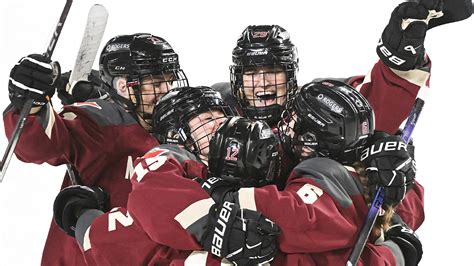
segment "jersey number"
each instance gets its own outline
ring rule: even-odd
[[[301,198],[304,203],[309,204],[313,204],[317,199],[323,195],[323,191],[319,188],[313,185],[309,184],[306,184],[300,188],[297,192],[298,196]]]

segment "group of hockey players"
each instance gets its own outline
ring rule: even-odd
[[[141,33],[116,36],[106,43],[100,55],[99,82],[80,82],[74,89],[81,97],[62,96],[64,106],[58,114],[49,102],[57,90],[64,92],[58,64],[39,54],[32,54],[22,58],[11,71],[8,89],[11,102],[4,114],[5,133],[10,138],[26,98],[35,100],[14,154],[24,162],[56,165],[71,164],[78,178],[73,185],[67,173],[54,203],[54,216],[43,252],[42,265],[335,265],[345,265],[368,213],[376,188],[385,187],[385,200],[357,265],[417,265],[422,257],[422,244],[414,232],[424,222],[423,188],[415,179],[414,146],[401,141],[399,128],[408,116],[420,89],[428,87],[431,63],[424,49],[425,34],[434,20],[432,11],[441,11],[442,1],[425,0],[420,3],[406,1],[395,8],[377,46],[378,61],[367,76],[356,76],[344,79],[316,79],[302,86],[297,83],[298,55],[287,31],[278,25],[247,26],[233,49],[230,82],[221,82],[211,86],[189,86],[185,73],[180,67],[178,55],[165,39],[151,34]]]

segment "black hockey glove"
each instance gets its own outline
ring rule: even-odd
[[[405,259],[405,265],[409,266],[413,266],[418,265],[422,257],[423,253],[422,245],[418,237],[411,228],[408,227],[397,214],[394,214],[391,227],[385,233],[385,240],[390,240],[396,243],[400,248],[402,252]]]
[[[206,231],[199,241],[205,250],[210,252],[218,257],[225,258],[237,265],[256,265],[272,261],[277,251],[277,238],[280,233],[279,227],[271,221],[258,212],[245,209],[240,209],[239,205],[226,201],[221,204],[215,204],[210,209]]]
[[[398,204],[405,196],[408,191],[412,188],[414,183],[416,170],[414,161],[407,150],[407,145],[401,140],[400,136],[387,134],[382,132],[376,132],[372,138],[373,144],[369,145],[362,151],[361,160],[364,164],[366,168],[366,174],[368,178],[371,192],[376,190],[378,186],[383,186],[385,190],[384,206],[388,206]]]
[[[219,177],[210,177],[206,179],[195,179],[216,203],[220,203],[225,200],[229,201],[234,202],[234,201],[230,192],[234,192],[240,189],[240,185],[234,182],[229,181],[223,179]]]
[[[13,105],[19,110],[22,108],[26,98],[33,98],[33,107],[43,106],[48,102],[54,94],[56,85],[59,79],[60,67],[58,62],[52,62],[44,56],[39,54],[31,54],[21,59],[11,70],[8,87],[9,91],[9,97]]]
[[[71,71],[63,73],[62,74],[57,86],[57,95],[61,101],[62,105],[68,105],[72,104],[76,102],[84,102],[90,99],[95,99],[107,94],[105,90],[101,88],[102,82],[100,78],[98,77],[99,75],[98,71],[92,70],[91,74],[88,76],[88,80],[82,80],[77,82],[72,89],[72,95],[67,91],[69,79]]]
[[[394,69],[406,71],[421,67],[424,63],[424,53],[425,55],[424,41],[428,27],[428,21],[432,18],[436,17],[436,11],[441,11],[442,7],[442,0],[421,0],[420,3],[412,2],[404,2],[397,6],[392,13],[388,24],[384,30],[377,46],[377,53],[384,64]]]
[[[103,211],[105,210],[105,206],[108,201],[108,195],[101,187],[90,187],[77,185],[73,185],[65,188],[59,192],[55,200],[53,209],[55,222],[61,229],[69,235],[75,237],[75,228],[77,220],[83,211],[90,209],[97,209]]]

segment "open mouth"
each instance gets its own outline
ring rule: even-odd
[[[259,103],[273,104],[276,100],[277,95],[276,92],[272,91],[261,91],[256,93],[257,101]]]

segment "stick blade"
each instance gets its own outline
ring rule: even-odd
[[[92,68],[93,63],[97,54],[106,26],[108,18],[108,12],[105,7],[99,4],[95,4],[90,8],[87,21],[86,26],[75,64],[69,79],[69,88],[68,92],[72,95],[72,89],[75,83],[82,80],[87,80]]]

